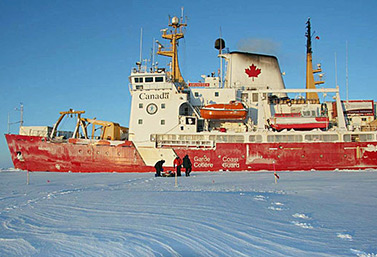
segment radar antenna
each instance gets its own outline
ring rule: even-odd
[[[316,70],[313,70],[312,57],[312,40],[311,27],[310,18],[308,18],[307,23],[307,31],[305,36],[307,37],[307,42],[306,47],[307,51],[306,66],[306,89],[316,89],[316,85],[325,83],[323,82],[325,81],[315,81],[314,78],[314,74],[317,73],[322,72],[321,66],[319,64]],[[317,102],[319,102],[318,94],[315,92],[308,92],[310,93],[306,93],[306,98],[307,100],[311,100]]]

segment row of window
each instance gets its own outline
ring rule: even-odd
[[[252,93],[252,102],[258,102],[258,93]],[[242,101],[243,101],[247,102],[248,98],[248,93],[242,93],[241,95]],[[219,97],[220,93],[221,92],[215,91],[214,94],[215,97]],[[200,95],[199,92],[194,92],[194,96],[197,97],[201,96]],[[265,94],[264,92],[263,97],[266,98],[266,93]]]
[[[200,96],[199,92],[194,92],[194,96],[197,97],[199,97]],[[219,97],[219,92],[215,91],[217,92],[214,92],[214,96],[217,97]]]
[[[303,139],[302,135],[268,135],[267,138],[267,142],[301,142],[304,140]],[[335,142],[339,140],[339,136],[335,134],[329,135],[317,134],[319,135],[305,135],[305,141],[314,142]],[[361,142],[374,141],[374,135],[372,134],[359,134],[361,135],[353,134],[347,134],[343,136],[343,140],[346,142]],[[262,141],[262,136],[260,135],[250,135],[249,137],[249,141],[252,142],[261,143]]]
[[[166,107],[165,103],[162,103],[161,105],[161,109],[165,109]],[[139,103],[139,107],[140,109],[144,108],[144,107],[143,103]]]
[[[143,125],[143,119],[138,119],[138,123],[139,125]],[[165,120],[161,120],[160,123],[161,125],[165,125]]]
[[[252,93],[251,96],[251,101],[254,102],[258,102],[258,93]],[[242,93],[241,96],[242,101],[243,101],[247,102],[249,97],[249,93]],[[266,98],[267,96],[267,94],[265,93],[263,93],[263,98]]]
[[[145,83],[158,82],[164,82],[164,77],[144,77],[146,78],[142,77],[135,77],[134,80],[135,83],[143,83],[145,80]]]
[[[267,142],[273,143],[274,142],[278,143],[291,142],[303,142],[303,135],[267,135]],[[238,143],[243,143],[245,138],[241,135],[210,135],[208,139],[219,142]],[[339,140],[338,135],[334,134],[330,135],[325,135],[320,134],[316,135],[305,135],[305,141],[314,142],[335,142]],[[374,134],[362,134],[358,135],[352,134],[346,134],[343,138],[345,142],[365,142],[374,140]],[[192,141],[197,140],[203,140],[205,139],[203,135],[178,135],[178,140],[188,140]],[[177,135],[157,135],[157,140],[161,141],[168,140],[177,140]],[[249,142],[262,143],[262,135],[249,135]],[[161,120],[161,125],[165,125],[165,120]]]
[[[353,117],[355,118],[351,118],[348,120],[353,121],[358,121],[359,119],[359,117]],[[361,118],[361,121],[366,122],[369,120],[366,118]]]
[[[196,141],[205,140],[205,139],[204,135],[183,135],[165,134],[159,134],[155,136],[157,136],[157,140],[161,141],[162,140],[176,140],[178,139],[180,141]]]
[[[253,93],[251,94],[252,100],[252,102],[258,102],[258,93]],[[248,100],[248,93],[242,93],[241,95],[242,101],[247,102]],[[215,97],[219,97],[220,93],[221,92],[215,91],[214,94]],[[198,92],[194,92],[194,96],[197,97],[201,96],[200,95],[200,93]],[[267,94],[265,93],[264,92],[263,97],[266,98]]]

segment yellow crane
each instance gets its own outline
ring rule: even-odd
[[[118,123],[98,120],[94,118],[95,119],[84,118],[80,116],[86,112],[84,111],[75,111],[71,109],[68,111],[60,112],[61,115],[58,120],[55,124],[50,135],[50,138],[55,138],[57,133],[57,129],[59,125],[65,116],[68,115],[70,116],[77,115],[77,121],[75,129],[73,133],[72,138],[79,138],[90,139],[88,138],[94,139],[96,130],[101,128],[101,133],[97,139],[104,140],[128,140],[128,128],[120,126]],[[91,135],[88,134],[88,128],[90,125],[92,126]],[[80,134],[80,129],[81,127],[82,134]]]

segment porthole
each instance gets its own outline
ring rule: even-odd
[[[147,113],[152,115],[156,113],[158,108],[157,109],[157,105],[153,103],[149,104],[146,108]]]

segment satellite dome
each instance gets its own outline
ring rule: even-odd
[[[179,18],[175,16],[172,18],[172,25],[178,25],[179,23]]]

